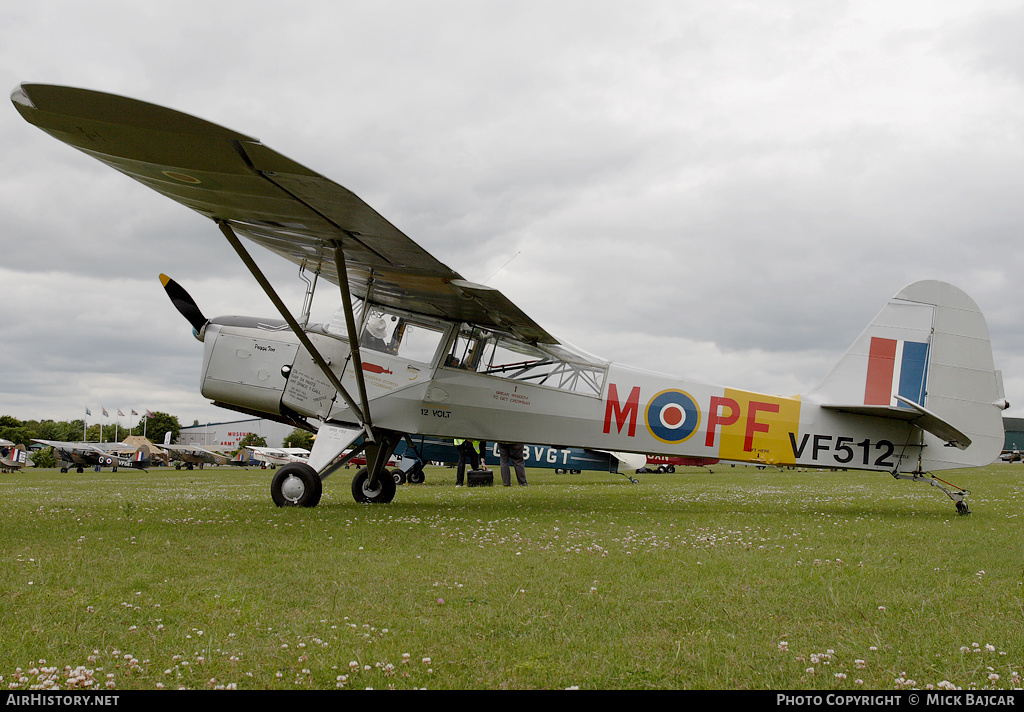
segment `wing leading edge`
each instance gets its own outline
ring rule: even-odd
[[[340,245],[344,253],[350,290],[354,295],[395,308],[512,331],[530,342],[557,344],[556,340],[497,290],[468,282],[427,252],[350,191],[263,145],[259,140],[187,114],[137,100],[84,89],[24,83],[10,96],[20,114],[31,124],[173,200],[213,220],[225,222],[237,233],[298,265],[303,265],[335,284],[340,283],[333,250]]]

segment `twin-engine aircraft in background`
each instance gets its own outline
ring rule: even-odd
[[[125,442],[101,443],[34,439],[33,441],[53,448],[55,455],[61,460],[61,472],[67,473],[73,467],[78,473],[82,473],[85,467],[99,468],[110,467],[114,472],[120,467],[146,470],[151,464],[151,450],[147,444],[133,445]]]
[[[916,282],[896,293],[817,388],[802,396],[781,397],[652,374],[611,363],[578,350],[551,335],[494,288],[468,281],[445,266],[348,190],[245,135],[174,110],[96,91],[27,83],[12,92],[13,104],[25,119],[47,133],[212,220],[277,308],[281,321],[232,316],[208,319],[175,281],[161,275],[167,293],[204,345],[201,392],[220,406],[318,431],[308,463],[291,463],[277,470],[270,489],[278,504],[313,506],[320,500],[323,480],[359,453],[368,461],[351,482],[354,499],[363,502],[391,502],[397,487],[384,466],[406,434],[572,446],[597,450],[713,459],[783,466],[873,470],[938,486],[966,513],[965,491],[928,474],[938,470],[987,465],[999,455],[1003,441],[1002,410],[1008,407],[993,360],[986,322],[974,302],[955,286],[933,281]],[[308,288],[301,314],[292,314],[251,256],[242,237],[297,264]],[[337,286],[341,306],[337,317],[324,325],[308,323],[308,307],[319,279]]]

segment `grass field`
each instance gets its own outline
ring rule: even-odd
[[[320,507],[277,509],[269,500],[270,472],[233,469],[67,474],[47,469],[0,475],[0,684],[6,689],[89,687],[123,689],[236,687],[240,689],[346,688],[859,689],[1020,687],[1024,652],[1024,539],[1022,532],[1024,465],[1000,465],[942,475],[972,491],[970,516],[957,516],[952,502],[936,488],[869,473],[772,471],[727,467],[639,477],[639,485],[611,474],[560,475],[530,470],[530,488],[455,488],[451,469],[428,468],[426,484],[401,486],[391,505],[356,505],[346,472],[327,479]]]

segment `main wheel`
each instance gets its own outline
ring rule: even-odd
[[[291,506],[313,507],[318,504],[322,495],[322,481],[314,469],[305,463],[290,463],[277,470],[271,484],[271,495],[274,502],[278,507]]]
[[[405,483],[407,479],[406,473],[396,467],[395,469],[391,470],[390,472],[397,486]]]
[[[368,469],[364,467],[357,472],[352,481],[352,493],[355,501],[362,503],[388,503],[392,501],[395,495],[397,486],[392,476],[386,470],[381,473],[375,487],[370,487]]]

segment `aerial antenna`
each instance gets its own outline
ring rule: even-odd
[[[519,255],[521,251],[518,251],[511,257],[485,280],[484,280],[483,284],[487,284],[493,277],[501,271],[513,260]]]

